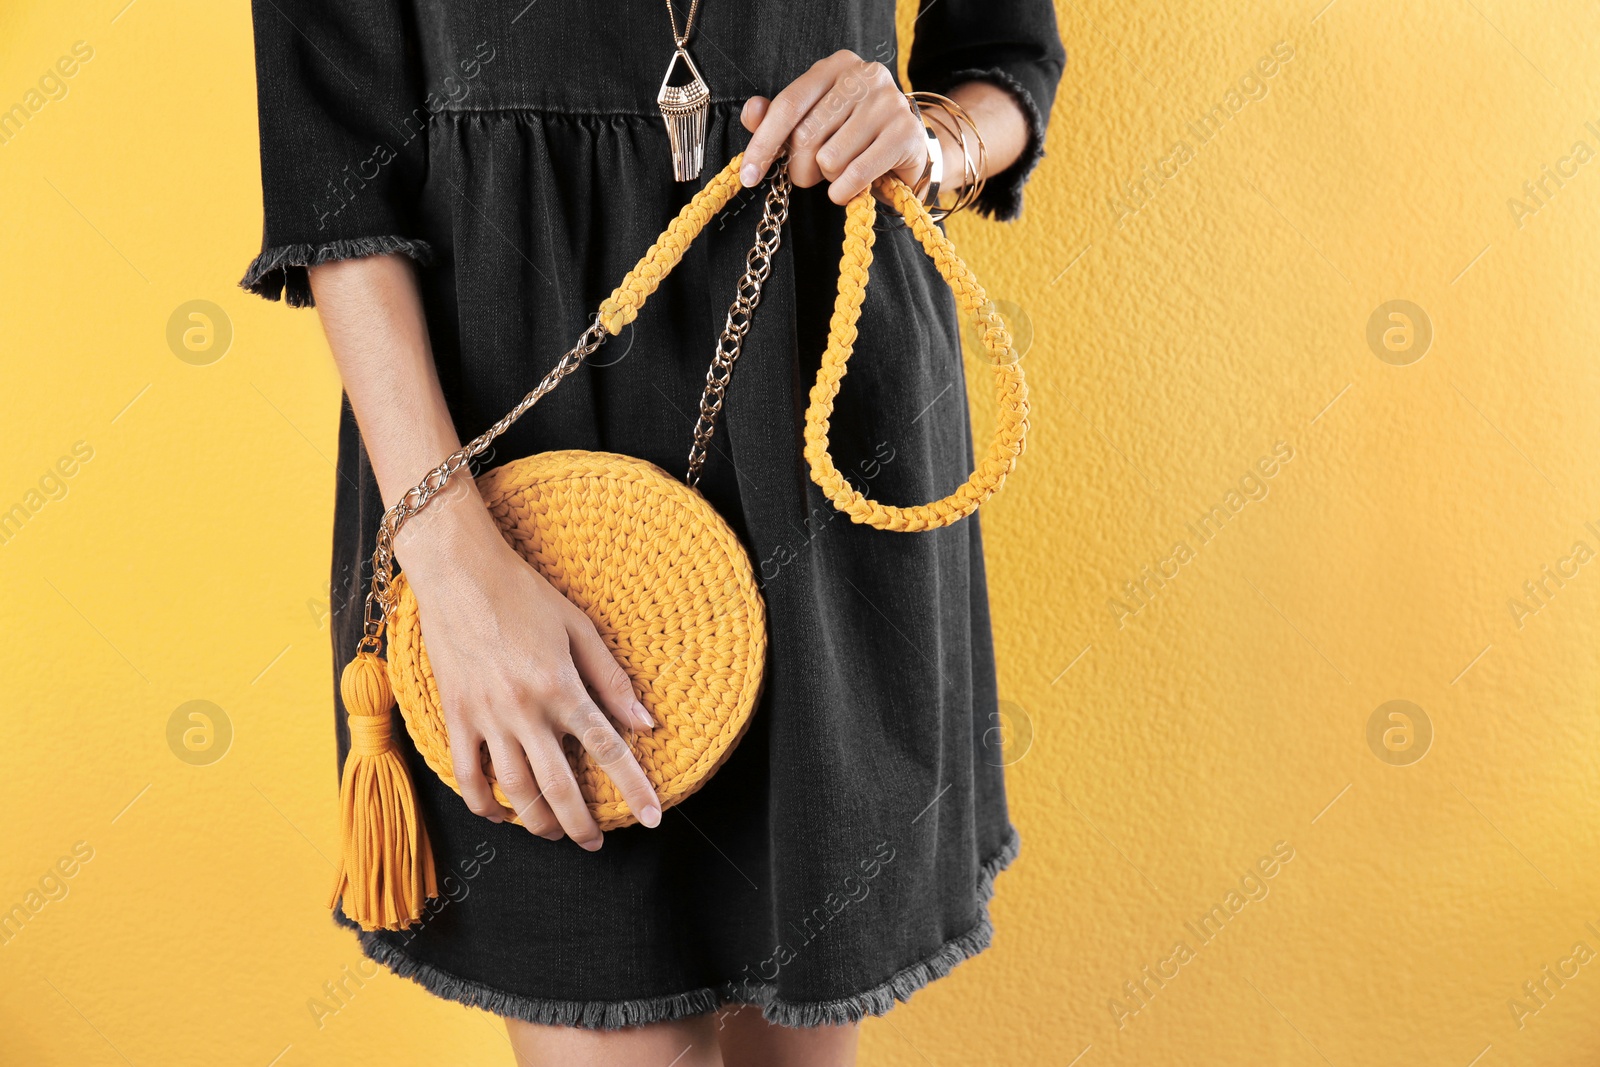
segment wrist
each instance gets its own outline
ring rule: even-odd
[[[966,186],[966,176],[963,165],[963,147],[960,140],[947,129],[935,122],[933,128],[936,134],[942,156],[942,173],[941,190],[955,193]]]
[[[945,205],[935,196],[924,197],[932,218],[938,222],[971,205],[981,193],[987,172],[987,147],[977,121],[964,105],[952,97],[929,91],[916,91],[908,95],[918,109],[928,130],[939,138],[936,153],[942,158],[944,175],[939,192],[953,192],[955,200]],[[978,83],[964,83],[963,88]],[[935,147],[931,137],[928,146]]]
[[[414,575],[423,578],[446,569],[459,569],[462,561],[481,557],[485,549],[504,545],[504,541],[469,472],[462,469],[420,511],[410,517],[395,536],[394,551],[403,568]]]
[[[985,160],[980,177],[987,179],[1006,170],[1021,157],[1030,134],[1025,110],[1011,91],[990,81],[976,80],[958,84],[950,89],[948,95],[968,113],[975,134],[983,139],[985,146]]]

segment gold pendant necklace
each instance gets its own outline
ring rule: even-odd
[[[665,74],[656,100],[662,114],[671,146],[676,180],[685,181],[697,178],[703,169],[707,117],[711,93],[686,48],[701,0],[693,0],[683,32],[679,34],[671,0],[666,0],[676,50]],[[684,85],[676,86],[668,84],[680,59],[686,66],[693,79]]]

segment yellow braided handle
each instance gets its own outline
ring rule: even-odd
[[[985,291],[911,189],[901,180],[887,174],[876,183],[890,198],[954,292],[958,307],[978,324],[996,379],[999,413],[994,438],[967,480],[947,497],[924,505],[897,507],[872,500],[855,490],[835,467],[828,449],[829,418],[854,346],[874,240],[875,199],[870,191],[857,196],[848,206],[837,296],[827,345],[805,419],[805,453],[812,479],[838,509],[855,521],[885,530],[915,532],[946,526],[972,513],[999,489],[1023,452],[1029,412],[1027,389],[1009,331],[987,297]]]
[[[688,202],[608,298],[601,303],[599,310],[602,325],[612,337],[635,319],[649,295],[655,291],[664,277],[676,266],[691,243],[704,227],[742,187],[739,176],[743,153],[737,153],[722,170]]]
[[[977,323],[995,375],[999,415],[993,440],[968,479],[946,498],[926,504],[900,508],[871,500],[853,488],[836,468],[829,452],[829,419],[853,350],[872,254],[876,201],[871,190],[864,191],[848,204],[837,294],[827,345],[806,415],[804,452],[813,480],[836,507],[856,521],[884,530],[915,532],[946,526],[972,513],[999,489],[1023,452],[1029,412],[1026,384],[1008,330],[972,272],[908,185],[888,174],[874,183],[889,196],[954,292],[959,309]],[[635,319],[650,294],[679,262],[692,241],[742,187],[737,174],[744,155],[740,152],[686,205],[599,309],[602,326],[613,336]]]

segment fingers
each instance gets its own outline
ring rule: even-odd
[[[865,111],[858,110],[843,121],[833,133],[810,154],[820,175],[830,181],[835,181],[853,160],[872,145],[877,138],[881,122]],[[797,151],[792,154],[795,158],[803,156],[805,152]]]
[[[530,833],[548,840],[560,840],[564,835],[561,825],[541,793],[519,818]]]
[[[892,117],[892,108],[910,111],[890,72],[881,64],[870,63],[846,51],[836,81],[817,105],[800,121],[790,141],[791,173],[796,185],[807,187],[835,178],[845,165],[874,141]]]
[[[580,712],[569,728],[597,765],[604,770],[642,824],[648,827],[658,826],[661,816],[660,801],[633,753],[605,717],[594,709]]]
[[[590,813],[558,739],[554,734],[544,733],[524,739],[528,759],[541,786],[543,795],[566,834],[584,850],[597,851],[603,843],[603,835]]]
[[[852,75],[835,83],[815,106],[800,120],[788,142],[790,157],[789,170],[791,182],[799,188],[810,188],[830,177],[828,155],[846,153],[845,163],[854,153],[843,143],[830,150],[828,146],[832,144],[861,112],[855,106],[860,95],[858,78]],[[849,138],[858,142],[857,151],[872,140],[872,131],[862,129],[862,123],[857,121]],[[848,90],[842,87],[848,84],[856,87]]]
[[[844,49],[815,64],[770,101],[759,96],[749,99],[741,114],[742,124],[753,131],[740,177],[746,187],[758,184],[786,143],[789,151],[789,177],[796,187],[807,188],[828,180],[830,200],[843,205],[869,188],[878,177],[891,171],[907,181],[915,181],[927,161],[926,136],[889,69],[882,64],[869,62]]]
[[[844,205],[869,187],[876,178],[895,169],[903,161],[904,147],[885,137],[879,137],[866,150],[854,157],[851,161],[830,184],[828,195],[833,203]]]
[[[559,839],[563,830],[541,795],[539,781],[532,770],[523,745],[515,736],[501,735],[488,739],[488,746],[496,782],[511,804],[514,811],[531,833],[552,840]]]
[[[573,616],[567,624],[572,660],[581,678],[593,692],[599,705],[620,727],[631,730],[650,731],[657,725],[645,707],[637,698],[627,673],[612,654],[590,619],[579,610],[574,609]]]
[[[638,700],[629,677],[586,614],[566,602],[546,617],[552,628],[544,639],[553,657],[521,677],[511,677],[469,704],[481,713],[476,721],[461,707],[446,710],[455,780],[470,811],[499,823],[515,817],[531,832],[554,841],[565,835],[590,852],[601,848],[603,836],[589,808],[563,748],[563,739],[570,733],[603,769],[643,826],[656,827],[661,821],[661,804],[648,778],[620,732],[655,729],[656,722]],[[566,650],[551,642],[566,638]]]
[[[847,51],[841,51],[816,63],[805,73],[785,87],[768,105],[745,151],[745,159],[740,175],[744,187],[753,187],[760,182],[797,125],[833,86],[848,61],[860,62],[859,58]]]
[[[472,812],[495,822],[505,821],[512,814],[495,798],[482,766],[483,738],[460,720],[447,722],[454,776],[464,801]]]
[[[834,203],[844,204],[868,188],[874,180],[885,173],[903,171],[915,177],[926,163],[928,150],[924,130],[898,92],[880,94],[856,110],[834,135],[818,150],[816,158],[821,171],[830,182],[829,196]]]
[[[770,104],[770,99],[760,96],[749,98],[741,111],[741,121],[747,130],[754,133],[759,126]]]

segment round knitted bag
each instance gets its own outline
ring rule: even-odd
[[[761,689],[766,644],[765,612],[749,556],[730,527],[696,491],[645,460],[604,452],[556,451],[513,461],[476,479],[480,493],[506,539],[546,580],[588,615],[658,725],[654,730],[622,735],[666,810],[695,792],[726,759],[747,729]],[[402,574],[395,580],[396,604],[388,619],[388,667],[397,701],[416,747],[433,771],[458,793],[440,699],[422,640],[415,597]],[[567,754],[591,814],[603,831],[637,821],[615,785],[587,751],[569,737]],[[496,799],[515,809],[494,783]]]
[[[659,726],[623,737],[666,810],[696,792],[725,761],[746,731],[761,692],[766,648],[765,612],[750,557],[731,528],[694,488],[735,363],[781,239],[790,188],[785,161],[779,159],[767,193],[765,209],[708,375],[685,482],[638,458],[600,452],[556,451],[515,460],[477,477],[478,490],[511,547],[589,617]],[[439,694],[422,638],[417,601],[403,574],[393,575],[393,536],[501,433],[631,321],[703,227],[740,191],[741,153],[691,199],[599,310],[576,344],[512,411],[440,464],[385,513],[379,528],[361,641],[340,682],[352,741],[341,781],[341,858],[330,901],[364,929],[402,929],[420,920],[427,899],[438,895],[434,861],[409,772],[392,736],[392,708],[397,700],[409,735],[428,767],[459,794]],[[869,190],[847,204],[838,292],[828,340],[806,415],[804,452],[812,479],[851,521],[906,532],[941,528],[971,513],[1000,487],[1022,452],[1028,416],[1027,391],[1009,333],[981,287],[909,186],[887,175],[874,185],[890,198],[954,292],[959,310],[976,322],[996,383],[999,416],[991,442],[967,481],[942,500],[910,507],[889,506],[863,496],[836,470],[828,448],[829,420],[854,344],[874,242],[875,198]],[[576,739],[567,738],[565,750],[590,812],[603,831],[638,821],[614,784]],[[513,808],[497,785],[486,753],[483,764],[498,801]]]

